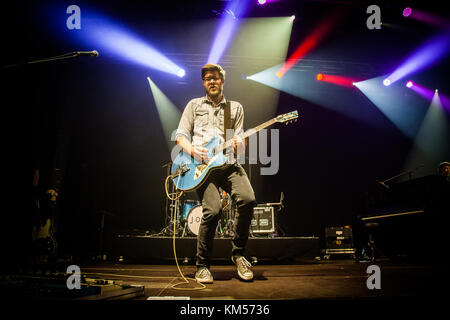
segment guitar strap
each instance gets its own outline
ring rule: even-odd
[[[226,100],[226,105],[224,109],[224,131],[225,141],[228,141],[230,137],[226,137],[227,129],[231,129],[231,108],[230,101],[228,100]]]

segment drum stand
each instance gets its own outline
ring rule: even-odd
[[[181,209],[180,203],[178,200],[180,195],[177,191],[176,186],[170,178],[169,182],[170,185],[168,189],[166,184],[166,196],[166,225],[160,233],[167,236],[173,236],[175,230],[175,235],[179,236],[182,231],[184,233],[183,227],[181,224],[181,217],[180,219],[182,213],[180,209]],[[167,168],[167,177],[171,176],[170,175],[170,170],[172,162],[170,162],[162,166]],[[177,216],[175,220],[175,206],[178,205],[177,209]],[[170,210],[170,216],[168,215]],[[174,227],[175,223],[175,228]]]
[[[174,216],[175,206],[175,202],[177,201],[172,201],[169,205],[170,216],[166,226],[162,231],[162,235],[172,236],[174,232],[174,224],[176,224],[175,227],[175,236],[179,236],[182,231],[184,235],[184,228],[181,223],[180,220],[180,206],[178,203],[177,213],[178,211],[177,218],[176,220]]]
[[[184,223],[182,227],[182,232],[181,237],[187,237],[188,235],[188,221],[186,221],[188,220],[184,221]]]
[[[234,225],[235,211],[236,209],[234,204],[230,196],[228,196],[226,200],[226,204],[222,209],[222,219],[219,220],[218,227],[216,234],[221,237],[233,237],[234,235]]]

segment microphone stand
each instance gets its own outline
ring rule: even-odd
[[[1,66],[0,70],[4,70],[22,66],[54,61],[73,58],[83,55],[79,52],[70,52],[61,55],[40,59],[12,64]],[[100,231],[100,239],[99,243],[101,254],[103,253],[103,236],[104,224],[105,212],[102,212],[99,233]],[[56,142],[56,153],[55,157],[58,157],[58,142]],[[61,170],[55,166],[52,170]],[[53,206],[56,206],[56,203],[54,203]],[[52,219],[56,219],[53,216]],[[50,188],[53,189],[53,187]],[[56,255],[56,253],[53,254]]]
[[[413,170],[406,171],[389,178],[383,181],[376,180],[377,182],[378,183],[385,187],[385,188],[389,188],[389,186],[385,184],[387,182],[404,175],[408,174],[409,175],[409,179],[410,181],[412,177],[412,173],[413,173],[419,169],[420,168],[424,166],[422,165],[420,166],[419,166]]]
[[[66,59],[73,58],[77,57],[81,55],[80,52],[69,52],[71,53],[67,53],[60,55],[52,57],[25,62],[24,62],[13,64],[2,66],[1,69],[4,69],[16,67],[25,65],[29,65],[46,62],[61,60]]]

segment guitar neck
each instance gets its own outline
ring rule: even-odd
[[[248,130],[242,135],[242,139],[245,139],[250,136],[258,132],[263,129],[268,127],[273,124],[277,122],[276,119],[277,118],[274,118],[261,124],[260,125]],[[233,144],[233,139],[230,139],[224,143],[218,151],[221,152],[225,149],[232,146]]]

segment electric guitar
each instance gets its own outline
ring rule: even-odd
[[[33,226],[32,230],[32,234],[33,246],[37,253],[45,255],[56,255],[57,250],[58,246],[56,239],[53,232],[54,226],[53,218],[54,214],[53,212],[49,212],[52,217],[44,218],[40,218],[38,224]],[[48,210],[54,211],[56,206],[56,200],[58,193],[54,189],[50,189],[45,193],[49,197],[48,202]],[[39,201],[37,203],[38,209],[40,209]]]
[[[48,218],[44,221],[41,221],[39,225],[33,227],[32,234],[33,243],[34,247],[39,254],[45,254],[55,255],[58,247],[56,239],[53,233],[53,223],[52,219]]]
[[[203,147],[208,149],[208,156],[210,160],[206,163],[200,163],[194,159],[191,155],[182,151],[176,157],[172,165],[171,175],[174,183],[177,189],[185,191],[191,191],[197,189],[205,180],[210,172],[225,165],[227,161],[226,157],[222,151],[233,145],[233,138],[220,145],[220,141],[218,137],[214,137]],[[242,137],[243,140],[248,137],[269,126],[277,122],[287,124],[293,121],[297,121],[298,115],[298,111],[294,111],[276,117],[254,128],[247,130]]]

